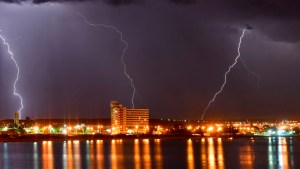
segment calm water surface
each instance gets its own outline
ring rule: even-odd
[[[219,169],[234,169],[245,168],[274,169],[281,168],[292,169],[296,168],[300,169],[300,138],[282,137],[272,137],[268,138],[236,138],[232,139],[222,138],[183,139],[177,140],[151,139],[119,140],[70,141],[54,142],[49,141],[37,142],[20,142],[0,143],[0,168],[22,169],[23,168],[36,169],[40,168],[44,169],[95,168],[124,169],[152,169],[150,168],[161,169],[185,168],[192,169],[200,168]]]

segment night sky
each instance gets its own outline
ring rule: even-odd
[[[87,1],[57,0],[52,1],[42,0],[26,1],[0,0],[0,33],[6,37],[19,64],[21,71],[17,89],[24,99],[23,119],[26,115],[32,118],[110,118],[109,101],[115,99],[127,107],[131,107],[132,88],[129,81],[124,74],[121,59],[124,45],[120,40],[120,35],[111,29],[102,27],[96,28],[86,24],[82,18],[78,16],[78,12],[85,16],[92,23],[112,25],[122,31],[124,38],[129,44],[125,56],[128,74],[133,78],[137,93],[135,100],[136,107],[150,109],[152,118],[200,119],[204,109],[213,96],[219,89],[224,79],[224,74],[236,57],[239,37],[246,24],[252,25],[253,29],[246,32],[241,48],[241,56],[250,70],[261,76],[261,82],[257,84],[257,78],[247,71],[240,61],[229,75],[228,82],[223,91],[217,98],[205,117],[209,119],[264,118],[299,118],[300,106],[300,2],[296,0],[116,0]],[[16,69],[1,40],[0,51],[0,118],[13,118],[13,113],[19,109],[19,99],[14,96],[12,87],[16,74]]]

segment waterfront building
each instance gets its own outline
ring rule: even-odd
[[[110,105],[111,111],[111,130],[112,134],[130,134],[147,133],[149,130],[149,109],[144,109],[128,108],[124,107],[116,101],[111,101]]]

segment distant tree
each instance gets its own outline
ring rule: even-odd
[[[22,135],[26,135],[27,133],[24,129],[23,127],[19,127],[18,129],[20,134]]]
[[[191,135],[192,134],[189,130],[185,129],[174,129],[170,131],[170,134],[177,135]]]
[[[234,135],[238,133],[239,131],[239,130],[233,127],[228,127],[224,129],[224,133],[227,133],[234,134]]]
[[[196,130],[194,133],[197,134],[201,134],[199,135],[203,136],[205,132],[201,129]]]
[[[59,133],[60,129],[61,128],[57,126],[53,126],[51,129],[51,133],[55,133],[55,134]]]
[[[271,126],[267,125],[263,125],[262,129],[263,128],[265,130]]]
[[[299,127],[295,127],[291,130],[297,135],[299,135],[300,131],[300,128]]]

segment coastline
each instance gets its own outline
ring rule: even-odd
[[[76,140],[80,141],[93,140],[112,140],[116,139],[117,140],[121,139],[124,140],[145,139],[158,139],[169,140],[196,139],[194,140],[205,138],[222,138],[226,139],[241,138],[255,139],[262,138],[262,139],[275,137],[276,138],[285,137],[300,138],[300,136],[296,135],[297,136],[264,136],[242,135],[220,136],[211,136],[179,135],[75,135],[71,136],[67,135],[47,134],[33,134],[31,135],[24,135],[13,137],[0,137],[0,143],[11,142],[33,142],[54,141],[72,141]]]

